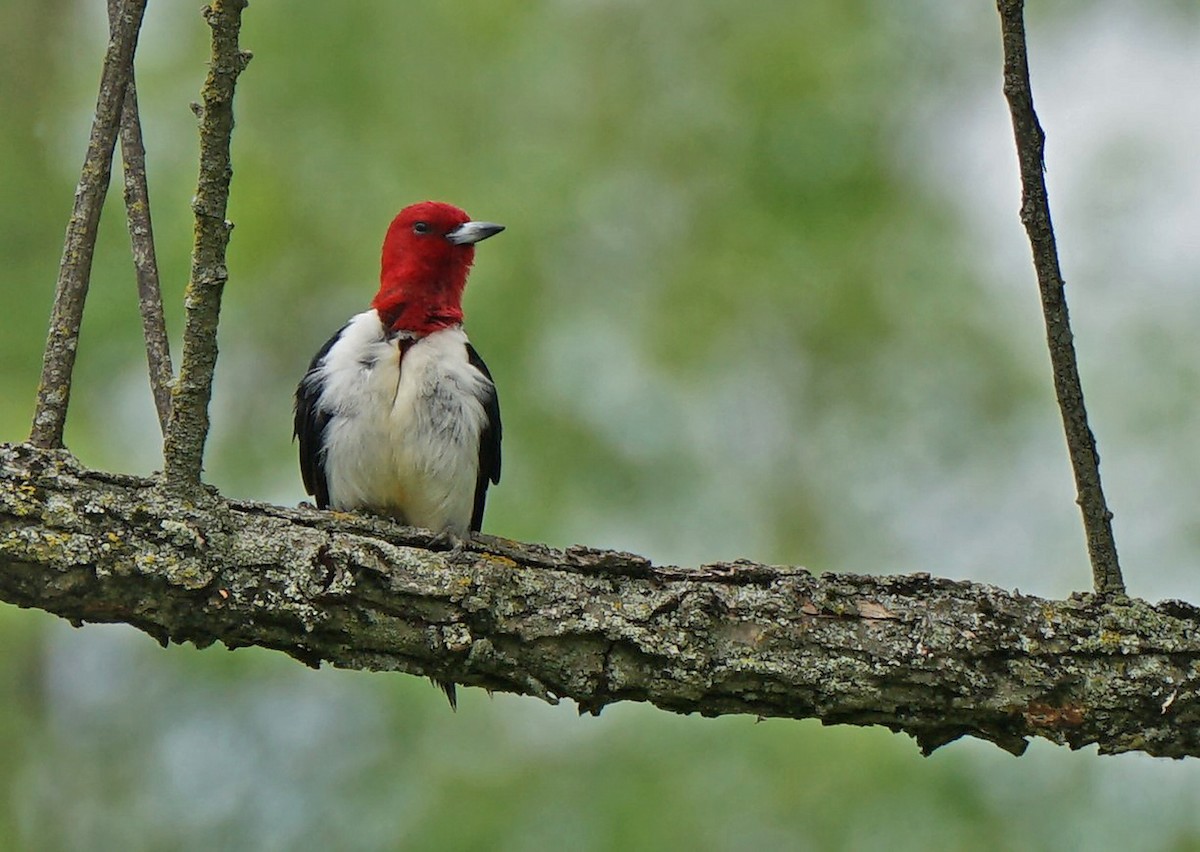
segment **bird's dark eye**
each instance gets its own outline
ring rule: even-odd
[[[418,222],[413,225],[413,232],[419,234],[423,234],[429,232],[430,228],[429,224],[425,222]]]

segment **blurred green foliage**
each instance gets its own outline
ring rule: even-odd
[[[292,503],[303,497],[289,440],[291,393],[313,350],[373,293],[382,231],[399,206],[428,197],[450,201],[509,229],[480,249],[467,297],[468,328],[500,383],[506,428],[504,480],[491,499],[486,530],[517,538],[613,546],[684,564],[739,556],[864,573],[925,569],[1012,584],[1037,576],[1040,594],[1063,594],[1087,579],[1039,341],[1035,293],[1026,267],[1011,271],[1020,293],[990,283],[959,212],[930,172],[956,170],[930,152],[953,130],[946,100],[977,80],[1000,106],[994,9],[933,2],[591,3],[413,4],[360,2],[250,5],[241,41],[256,54],[237,92],[230,262],[206,476],[227,494]],[[29,849],[662,849],[1197,848],[1196,773],[1188,766],[1074,755],[1042,745],[1018,762],[983,744],[958,744],[927,760],[894,735],[778,721],[680,719],[643,707],[612,707],[599,719],[468,689],[457,716],[428,685],[411,678],[306,670],[266,652],[166,650],[124,628],[69,629],[47,615],[1,608],[0,621],[0,848]],[[0,340],[0,438],[19,441],[27,431],[60,243],[90,118],[105,29],[101,2],[7,0],[0,10],[0,233],[6,315]],[[80,352],[67,444],[89,465],[148,473],[159,463],[118,187],[105,212]],[[197,144],[190,109],[204,72],[207,31],[191,4],[150,4],[137,64],[168,321],[179,332]],[[1047,27],[1090,15],[1087,4],[1066,4]],[[1155,11],[1197,26],[1188,10],[1163,2]],[[1015,230],[1015,182],[1005,208]]]

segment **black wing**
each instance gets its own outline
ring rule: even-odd
[[[308,370],[296,390],[294,410],[294,437],[299,439],[299,461],[306,492],[315,497],[319,508],[328,508],[329,500],[327,480],[324,465],[324,433],[330,419],[330,413],[319,406],[322,384],[313,374],[317,368],[344,331],[344,327],[323,345],[310,364]]]
[[[501,444],[502,432],[500,411],[497,392],[493,381],[492,392],[484,403],[487,422],[480,438],[479,455],[479,464],[473,512],[470,527],[471,531],[478,532],[481,528],[489,482],[498,483],[500,479],[501,467]],[[491,381],[492,377],[487,367],[475,349],[468,342],[467,349],[469,363],[477,369]]]

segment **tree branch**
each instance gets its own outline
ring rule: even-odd
[[[1002,29],[1004,56],[1004,92],[1010,108],[1023,188],[1021,218],[1030,240],[1041,297],[1056,393],[1061,412],[1083,520],[1095,591],[1101,594],[1124,594],[1125,589],[1111,524],[1112,515],[1106,504],[1099,472],[1099,456],[1086,413],[1055,240],[1044,177],[1044,134],[1033,107],[1023,17],[1023,0],[998,0]]]
[[[125,0],[112,30],[104,61],[97,104],[86,153],[65,238],[30,438],[34,445],[51,448],[62,446],[73,371],[84,305],[87,294],[99,220],[111,175],[112,156],[146,0]]]
[[[138,106],[134,69],[131,64],[120,121],[120,136],[124,178],[124,198],[138,288],[139,304],[147,355],[150,385],[161,429],[165,435],[171,407],[171,386],[174,378],[165,323],[151,217],[145,163],[145,153]],[[114,33],[120,18],[120,0],[108,0],[110,28]]]
[[[617,700],[647,701],[670,711],[819,719],[828,724],[881,725],[913,735],[926,753],[966,733],[1020,753],[1032,735],[1076,748],[1096,742],[1102,752],[1139,751],[1173,757],[1200,755],[1200,610],[1187,604],[1082,596],[1059,602],[926,575],[886,577],[827,574],[741,562],[685,569],[657,566],[630,554],[576,548],[563,551],[483,536],[459,552],[431,550],[432,535],[375,518],[215,499],[198,506],[175,499],[150,480],[85,470],[67,453],[24,446],[0,446],[0,600],[53,612],[74,622],[125,622],[166,641],[276,648],[311,665],[401,671],[552,700],[570,698],[592,713]]]
[[[197,190],[193,203],[195,225],[192,270],[185,297],[186,317],[180,373],[173,389],[172,412],[164,446],[164,475],[168,485],[198,493],[205,442],[209,426],[208,409],[217,354],[217,330],[222,293],[229,274],[224,259],[232,224],[225,219],[232,170],[229,146],[233,127],[233,98],[236,80],[251,58],[251,53],[239,49],[238,39],[245,0],[216,0],[203,11],[212,32],[212,52],[209,72],[202,90],[203,105],[197,108],[200,119],[200,166]]]

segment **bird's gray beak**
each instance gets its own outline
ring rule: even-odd
[[[468,221],[446,234],[446,239],[455,245],[470,245],[488,238],[504,230],[504,225],[479,221]]]

